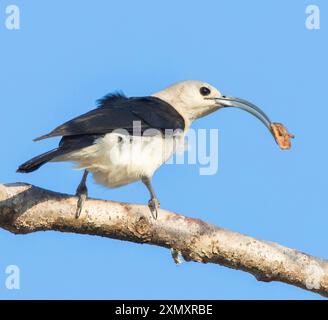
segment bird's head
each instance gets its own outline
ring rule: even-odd
[[[157,97],[169,103],[181,114],[188,123],[190,123],[194,120],[202,117],[219,109],[229,107],[236,107],[244,110],[252,114],[262,121],[268,128],[271,132],[271,121],[262,110],[253,104],[245,100],[237,98],[224,96],[216,88],[209,84],[201,81],[191,80],[187,80],[172,85],[163,90],[156,93],[153,96]]]

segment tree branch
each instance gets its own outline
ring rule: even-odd
[[[53,192],[26,184],[0,184],[0,227],[16,234],[24,234],[39,231],[52,230],[102,236],[117,239],[141,243],[146,243],[173,249],[177,260],[176,252],[180,253],[186,261],[192,261],[217,264],[251,273],[260,281],[281,281],[328,297],[328,261],[320,259],[274,243],[259,240],[214,226],[197,219],[190,218],[160,209],[158,220],[152,220],[148,206],[90,199],[86,201],[83,211],[79,219],[75,218],[77,198],[71,196]]]

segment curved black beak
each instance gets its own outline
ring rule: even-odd
[[[234,97],[222,96],[218,98],[208,98],[216,101],[220,107],[224,108],[229,107],[234,107],[239,108],[247,112],[248,112],[257,118],[266,126],[274,137],[274,133],[272,129],[272,123],[268,116],[258,107],[255,105],[243,99],[238,98]]]

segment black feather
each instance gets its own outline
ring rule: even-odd
[[[59,143],[59,147],[50,151],[35,157],[26,162],[17,168],[17,172],[22,173],[29,173],[35,171],[48,162],[54,160],[58,157],[62,156],[71,152],[85,148],[93,144],[95,140],[101,137],[101,135],[79,135],[75,136],[71,136],[63,137]]]
[[[59,155],[59,148],[57,148],[37,156],[33,158],[19,166],[19,167],[16,172],[23,173],[29,173],[34,171],[40,168],[40,167],[54,158]]]
[[[101,98],[97,100],[97,104],[98,108],[101,108],[110,107],[117,103],[121,103],[120,102],[130,99],[121,91],[115,91],[117,92],[110,93]]]
[[[61,136],[91,135],[104,134],[109,133],[116,129],[124,129],[133,135],[133,122],[137,121],[141,122],[141,133],[148,129],[157,129],[164,133],[166,128],[174,130],[179,129],[184,130],[185,126],[184,118],[168,103],[158,98],[154,97],[125,98],[121,96],[115,103],[107,104],[102,107],[93,110],[69,121],[58,127],[49,133],[36,139],[36,141],[52,137]]]

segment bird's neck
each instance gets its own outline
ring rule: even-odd
[[[172,95],[164,91],[161,91],[154,94],[152,94],[152,96],[160,99],[166,102],[172,106],[183,118],[185,122],[185,130],[186,132],[189,128],[191,124],[194,119],[191,114],[190,114],[185,110],[183,101],[182,100],[181,101],[179,96],[172,98]]]

